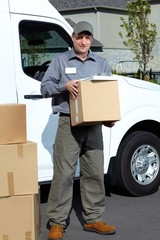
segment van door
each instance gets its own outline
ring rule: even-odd
[[[52,115],[51,98],[43,99],[40,92],[40,86],[41,80],[52,58],[58,54],[67,50],[72,46],[72,42],[67,30],[65,31],[66,26],[56,20],[55,23],[43,22],[47,20],[36,16],[32,21],[30,16],[26,16],[13,14],[11,17],[14,46],[14,58],[17,93],[18,102],[26,104],[27,114],[27,140],[36,142],[38,147],[38,167],[39,181],[42,182],[50,181],[53,175],[52,152],[53,152],[52,147],[57,129],[58,115]]]

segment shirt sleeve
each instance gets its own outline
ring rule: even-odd
[[[112,71],[108,63],[107,59],[103,58],[102,59],[102,65],[100,66],[104,66],[102,68],[102,73],[101,71],[100,75],[108,75],[108,76],[112,75]]]
[[[51,97],[62,92],[66,90],[65,87],[65,81],[64,83],[61,79],[61,72],[60,68],[59,59],[60,58],[56,57],[54,58],[53,58],[43,78],[41,82],[41,88],[40,88],[42,96],[46,98]]]

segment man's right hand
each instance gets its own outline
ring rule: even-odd
[[[77,98],[78,94],[78,92],[79,80],[71,80],[67,82],[65,86],[67,90],[71,93],[75,100]]]

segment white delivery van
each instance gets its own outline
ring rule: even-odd
[[[27,139],[38,143],[38,169],[39,183],[45,183],[51,181],[53,174],[53,166],[54,162],[52,148],[57,128],[58,115],[52,115],[51,98],[43,99],[40,93],[40,82],[52,58],[58,54],[72,47],[72,43],[71,38],[72,28],[50,3],[46,0],[29,0],[25,1],[19,0],[1,0],[0,9],[0,71],[0,103],[21,103],[26,104],[27,114]],[[160,180],[160,85],[121,76],[114,76],[118,80],[119,88],[121,115],[121,120],[112,128],[103,127],[104,149],[104,173],[107,179],[112,185],[118,187],[119,191],[124,191],[136,196],[151,194],[159,188]],[[79,172],[77,167],[76,177]]]
[[[26,104],[27,114],[27,139],[38,143],[38,168],[39,182],[51,181],[53,173],[52,147],[56,131],[58,116],[52,114],[51,99],[43,99],[40,93],[40,83],[37,71],[44,72],[53,56],[63,51],[66,51],[72,44],[70,36],[72,30],[70,26],[52,5],[46,0],[31,0],[27,1],[21,0],[1,0],[0,9],[0,30],[1,34],[0,41],[0,50],[1,54],[0,61],[0,68],[2,73],[0,79],[1,86],[0,89],[0,103],[22,103]]]

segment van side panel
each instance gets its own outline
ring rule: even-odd
[[[65,28],[69,29],[70,33],[72,33],[72,28],[68,23],[68,22],[64,20],[64,18],[53,6],[48,0],[29,0],[25,1],[19,0],[9,0],[9,3],[10,13],[25,14],[25,15],[36,16],[45,17],[49,21],[52,19],[57,20],[61,22],[66,26]],[[2,0],[4,1],[6,0]]]
[[[9,13],[6,11],[1,11],[0,9],[0,36],[1,34],[0,41],[0,51],[1,55],[0,60],[0,103],[15,103],[17,102],[15,78],[14,66],[13,57],[13,47],[19,47],[17,46],[13,46],[12,36],[10,18]]]

